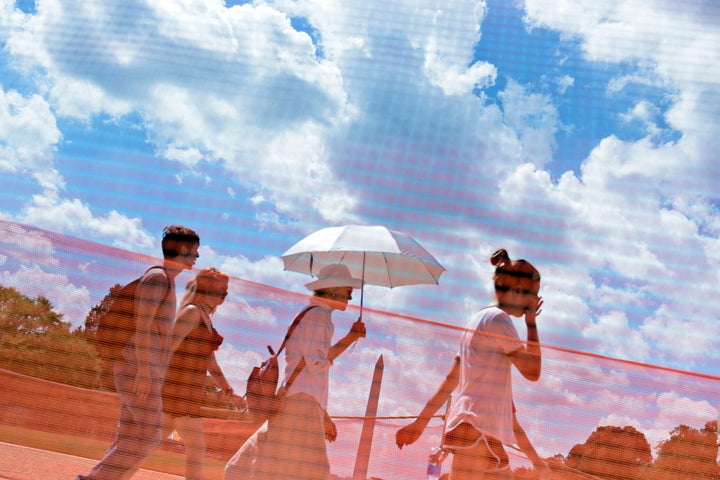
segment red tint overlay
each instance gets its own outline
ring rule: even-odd
[[[100,391],[92,350],[77,331],[91,307],[98,304],[111,286],[131,280],[157,259],[8,222],[0,222],[0,254],[3,258],[3,296],[0,308],[0,441],[99,459],[112,439],[118,412],[117,400],[113,392]],[[614,359],[552,345],[543,345],[543,375],[535,384],[514,375],[514,395],[519,419],[533,444],[553,470],[553,478],[607,478],[620,479],[709,478],[720,473],[717,467],[717,400],[720,396],[719,378]],[[375,365],[382,355],[384,368],[367,469],[367,478],[416,479],[424,477],[428,450],[439,442],[442,429],[441,411],[416,444],[397,450],[393,434],[416,415],[450,369],[462,328],[365,307],[363,316],[369,335],[339,358],[331,370],[329,410],[337,425],[338,438],[328,446],[332,475],[352,479],[360,446],[359,441]],[[229,296],[214,317],[214,323],[226,340],[218,354],[219,362],[237,392],[244,392],[244,383],[252,367],[266,357],[266,344],[278,348],[289,322],[305,303],[308,296],[244,279],[231,278]],[[206,478],[222,478],[222,466],[258,425],[244,413],[208,406],[204,429],[208,446]],[[32,316],[22,302],[11,302],[10,288],[32,300],[42,295],[69,325],[23,332],[18,325]],[[183,475],[181,443],[168,439],[145,464],[146,468]],[[507,447],[517,479],[530,478],[532,466],[518,449]],[[356,307],[335,314],[336,339],[346,332],[359,313]],[[184,271],[177,280],[178,296],[193,273]],[[43,478],[43,465],[37,465],[38,478]],[[451,457],[444,462],[443,471],[449,471]]]

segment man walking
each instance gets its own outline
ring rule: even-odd
[[[178,225],[169,225],[163,230],[162,247],[164,260],[163,265],[147,269],[136,289],[134,309],[137,330],[123,350],[121,357],[114,365],[114,378],[117,392],[120,398],[120,417],[114,441],[100,462],[86,475],[79,475],[76,480],[119,480],[136,471],[145,459],[162,440],[162,402],[161,391],[168,362],[173,322],[176,310],[175,278],[183,269],[191,269],[198,257],[199,237],[192,229]]]

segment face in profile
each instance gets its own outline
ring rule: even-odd
[[[228,282],[214,282],[213,289],[209,296],[210,296],[215,307],[223,303],[228,294]]]
[[[180,263],[187,269],[192,269],[196,261],[200,256],[198,252],[199,246],[197,243],[192,245],[185,245],[181,246],[180,251]]]
[[[343,311],[346,310],[348,304],[352,297],[353,287],[336,287],[338,288],[331,289],[326,297],[331,301],[333,308]]]

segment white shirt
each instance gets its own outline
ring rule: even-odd
[[[463,422],[471,423],[478,431],[495,438],[508,445],[515,443],[513,430],[511,361],[508,354],[521,347],[518,334],[508,314],[497,307],[491,306],[477,312],[468,323],[462,339],[458,355],[460,359],[460,370],[459,391],[451,406],[448,416],[447,430],[451,430]]]
[[[291,376],[300,360],[305,357],[306,365],[296,378],[286,394],[307,393],[316,399],[323,409],[327,409],[329,368],[333,363],[327,358],[334,332],[334,326],[331,319],[332,309],[322,298],[312,296],[308,303],[314,307],[307,311],[291,335],[286,345],[285,354],[286,363],[285,370],[285,382]]]

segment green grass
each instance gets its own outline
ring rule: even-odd
[[[93,459],[101,459],[108,447],[108,442],[69,435],[56,434],[24,428],[4,425],[0,425],[0,441],[55,452]],[[144,469],[177,475],[184,476],[184,466],[185,458],[184,454],[163,448],[157,448],[146,460],[142,466]],[[217,459],[206,457],[204,477],[209,480],[223,480],[225,461]]]

